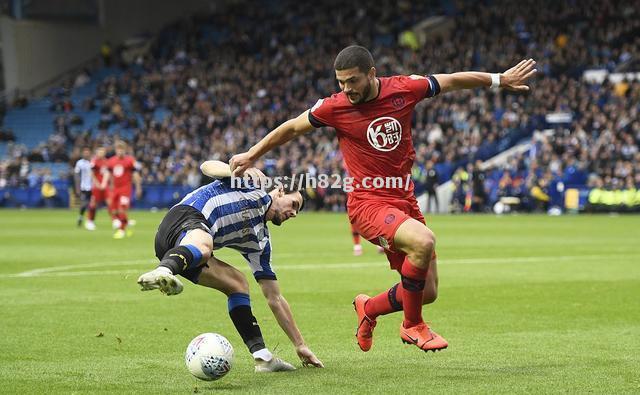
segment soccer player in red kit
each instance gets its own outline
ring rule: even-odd
[[[109,171],[107,166],[106,149],[103,147],[98,147],[95,152],[95,156],[91,159],[92,179],[92,189],[88,212],[88,218],[85,224],[85,228],[89,230],[95,230],[95,218],[97,207],[101,204],[106,203],[109,211],[110,209],[110,204],[108,200]]]
[[[131,195],[132,191],[132,181],[136,183],[136,197],[140,198],[142,193],[140,177],[138,173],[138,164],[132,156],[126,154],[127,144],[123,141],[117,141],[115,144],[115,155],[108,160],[107,165],[111,175],[112,181],[112,188],[110,196],[111,204],[111,208],[120,222],[120,226],[114,234],[114,238],[121,239],[125,237],[128,220],[127,212],[130,206]]]
[[[522,61],[504,73],[464,72],[448,74],[377,77],[372,56],[366,48],[359,46],[349,46],[341,51],[335,59],[334,68],[341,92],[320,100],[309,110],[277,127],[247,152],[233,156],[230,163],[235,175],[239,176],[268,151],[318,127],[329,126],[335,128],[347,169],[353,180],[354,191],[349,193],[347,207],[350,221],[362,236],[373,243],[384,247],[391,267],[400,273],[401,281],[389,289],[373,297],[358,294],[354,301],[358,322],[356,336],[361,350],[368,351],[372,345],[372,334],[378,316],[402,310],[405,318],[400,326],[400,337],[406,343],[412,344],[425,351],[434,351],[446,348],[448,344],[444,338],[432,331],[422,318],[422,304],[433,302],[437,295],[437,260],[435,252],[435,235],[426,225],[413,192],[413,183],[400,187],[386,185],[382,188],[370,188],[373,178],[387,179],[393,177],[409,180],[415,155],[411,137],[411,120],[414,107],[421,100],[455,90],[488,87],[500,87],[515,91],[528,91],[526,81],[535,74],[535,62],[531,59]]]

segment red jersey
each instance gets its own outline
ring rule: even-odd
[[[95,157],[91,161],[91,167],[93,174],[97,180],[98,184],[100,184],[102,181],[105,173],[109,171],[107,162],[109,161],[105,158],[101,158]],[[94,185],[96,188],[98,185]]]
[[[320,100],[309,111],[309,120],[314,127],[329,126],[335,128],[348,173],[353,177],[353,197],[382,198],[396,198],[405,199],[413,196],[414,185],[410,178],[411,171],[415,156],[411,135],[411,122],[413,110],[416,104],[423,99],[435,96],[440,90],[437,80],[431,76],[413,76],[378,77],[380,83],[378,97],[368,102],[354,105],[350,103],[345,93],[341,92]],[[372,188],[371,178],[367,181],[369,188],[363,186],[364,177],[374,177],[384,179],[391,177],[402,178],[402,188],[394,187]]]
[[[112,174],[113,180],[114,190],[131,190],[132,184],[132,176],[135,169],[136,171],[137,164],[135,160],[132,156],[126,155],[121,158],[116,155],[108,159],[108,167]]]

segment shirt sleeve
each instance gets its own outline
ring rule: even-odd
[[[412,75],[405,77],[405,83],[414,95],[417,101],[427,98],[433,97],[440,93],[440,87],[438,82],[436,78],[431,75],[427,76],[417,75]]]
[[[312,125],[317,128],[325,126],[332,126],[331,120],[333,115],[333,111],[330,98],[324,98],[318,100],[313,107],[309,110],[309,120]]]
[[[77,161],[74,168],[74,172],[75,174],[79,174],[81,171],[80,165],[80,161]]]
[[[258,252],[246,254],[242,254],[247,261],[252,271],[253,275],[256,280],[266,279],[273,280],[277,280],[276,275],[271,265],[271,248],[270,241],[268,241],[261,252]]]

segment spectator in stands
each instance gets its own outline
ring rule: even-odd
[[[487,207],[487,193],[485,187],[486,174],[482,168],[482,162],[478,159],[472,166],[470,163],[470,169],[469,173],[471,174],[470,180],[471,182],[472,200],[471,209],[474,212],[485,212]]]
[[[439,212],[439,206],[437,192],[437,188],[439,184],[438,179],[438,173],[434,167],[433,162],[430,160],[426,162],[425,177],[425,191],[427,194],[427,201],[426,212]],[[432,201],[436,204],[433,208],[431,205]]]
[[[532,195],[523,180],[549,166],[556,175],[544,182],[570,181],[584,184],[589,174],[608,175],[623,182],[630,176],[640,185],[640,125],[635,104],[640,100],[640,82],[627,80],[620,83],[591,84],[579,79],[584,69],[598,66],[613,70],[628,67],[633,58],[640,58],[638,35],[640,9],[630,0],[606,3],[607,14],[596,12],[604,6],[598,0],[584,0],[577,9],[573,4],[546,0],[512,7],[508,0],[498,0],[491,3],[453,2],[454,27],[446,39],[436,39],[416,50],[412,38],[404,37],[405,47],[395,44],[395,38],[429,15],[441,13],[438,8],[423,2],[412,2],[409,11],[399,9],[394,2],[340,4],[340,11],[335,11],[336,2],[311,3],[284,1],[276,4],[287,17],[288,29],[280,29],[280,19],[272,18],[265,9],[248,10],[240,5],[226,4],[215,14],[177,23],[160,31],[149,52],[116,74],[100,81],[94,95],[76,103],[70,100],[76,78],[70,79],[51,94],[54,111],[67,115],[100,107],[99,124],[74,125],[70,116],[54,130],[64,136],[37,148],[44,161],[64,159],[71,146],[110,144],[117,132],[127,133],[142,164],[145,182],[159,184],[182,184],[195,182],[190,173],[203,159],[226,159],[254,143],[288,115],[309,108],[313,99],[337,90],[331,71],[314,59],[331,58],[341,48],[356,41],[372,48],[379,61],[380,74],[445,72],[456,69],[497,69],[524,55],[539,59],[540,76],[530,94],[516,96],[493,91],[463,92],[421,103],[417,108],[413,137],[419,159],[430,158],[446,180],[455,168],[486,159],[528,137],[536,130],[551,128],[555,133],[528,155],[517,158],[515,165],[509,164],[515,194],[521,196],[525,208]],[[324,130],[273,153],[272,158],[287,158],[287,165],[265,162],[266,170],[283,174],[312,170],[317,173],[343,172],[334,131]],[[464,210],[467,190],[483,195],[479,182],[469,185],[459,179],[456,194],[459,207]],[[545,115],[554,112],[572,114],[571,121],[563,124],[548,124]],[[328,16],[354,15],[354,23],[335,29]],[[326,208],[339,207],[344,198],[319,190],[316,196],[328,199]],[[491,203],[498,193],[484,191],[483,204],[474,201],[474,209]],[[105,65],[115,64],[116,52],[109,48],[102,53]],[[492,177],[486,175],[485,185],[493,188]],[[94,137],[80,137],[83,127]],[[276,37],[267,32],[285,31]]]
[[[42,203],[45,208],[55,208],[58,204],[57,190],[52,182],[51,171],[47,168],[44,173],[42,185],[41,190]]]

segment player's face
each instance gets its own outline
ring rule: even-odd
[[[289,219],[296,216],[302,204],[302,195],[298,192],[293,193],[279,195],[273,200],[271,209],[274,209],[274,214],[272,220],[271,220],[274,225],[279,226],[284,222]]]
[[[115,152],[117,156],[122,157],[124,156],[126,152],[126,148],[122,146],[116,146],[115,148]]]
[[[82,154],[83,158],[88,160],[89,159],[91,158],[91,150],[87,148],[85,148],[84,150],[83,148]]]
[[[365,102],[371,98],[369,98],[375,79],[375,68],[372,68],[368,73],[364,73],[357,67],[343,70],[335,70],[337,80],[340,88],[346,95],[351,104],[360,104]]]
[[[105,148],[101,148],[103,147],[96,149],[96,156],[99,158],[104,158],[106,156],[106,152]]]

